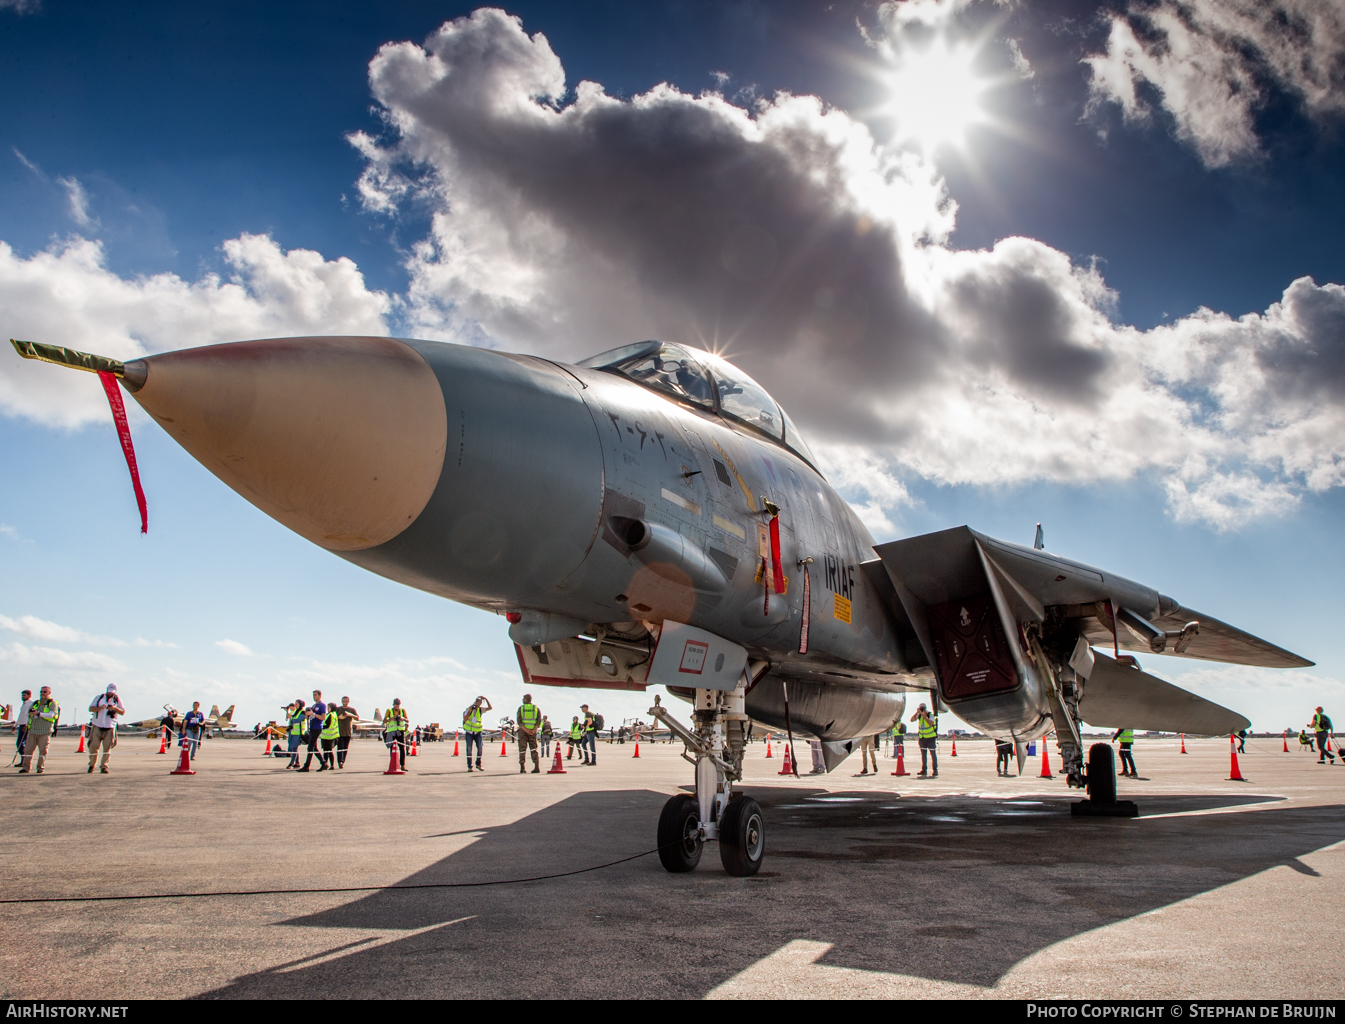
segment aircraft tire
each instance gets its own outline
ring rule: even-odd
[[[668,872],[681,873],[694,870],[700,859],[703,849],[703,842],[697,834],[700,826],[698,800],[689,794],[679,794],[669,799],[663,807],[658,826],[658,853],[660,861]]]
[[[1116,802],[1116,779],[1114,753],[1110,743],[1095,743],[1089,749],[1086,783],[1090,801],[1097,804],[1111,804]]]
[[[756,874],[764,858],[765,846],[764,820],[759,806],[754,799],[742,795],[731,798],[720,817],[719,838],[721,859],[726,873],[735,877],[744,877]]]

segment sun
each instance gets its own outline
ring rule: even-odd
[[[944,38],[937,38],[921,49],[908,49],[897,57],[898,64],[882,74],[889,93],[883,111],[895,120],[897,141],[914,143],[928,153],[941,146],[964,144],[969,128],[990,120],[982,102],[991,81],[975,73],[972,66],[978,54],[976,46],[952,44]]]

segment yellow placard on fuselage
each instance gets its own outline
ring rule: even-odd
[[[847,624],[851,622],[851,600],[841,596],[837,593],[834,597],[834,618]]]

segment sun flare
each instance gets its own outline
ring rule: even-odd
[[[896,135],[899,140],[914,142],[927,152],[944,145],[958,145],[964,142],[969,127],[989,120],[981,102],[990,82],[976,74],[972,67],[978,52],[974,47],[952,45],[939,38],[923,49],[906,51],[899,57],[900,63],[885,75],[889,91],[887,111],[896,123]]]

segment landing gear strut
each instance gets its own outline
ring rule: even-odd
[[[659,860],[669,872],[689,872],[698,865],[705,841],[718,840],[722,864],[729,875],[743,877],[755,874],[761,866],[765,849],[764,817],[755,799],[733,792],[733,784],[741,780],[748,720],[744,710],[745,687],[741,684],[735,691],[696,689],[693,729],[681,725],[661,706],[659,695],[648,713],[671,730],[685,745],[684,758],[695,765],[696,795],[678,794],[665,803],[658,825]]]

